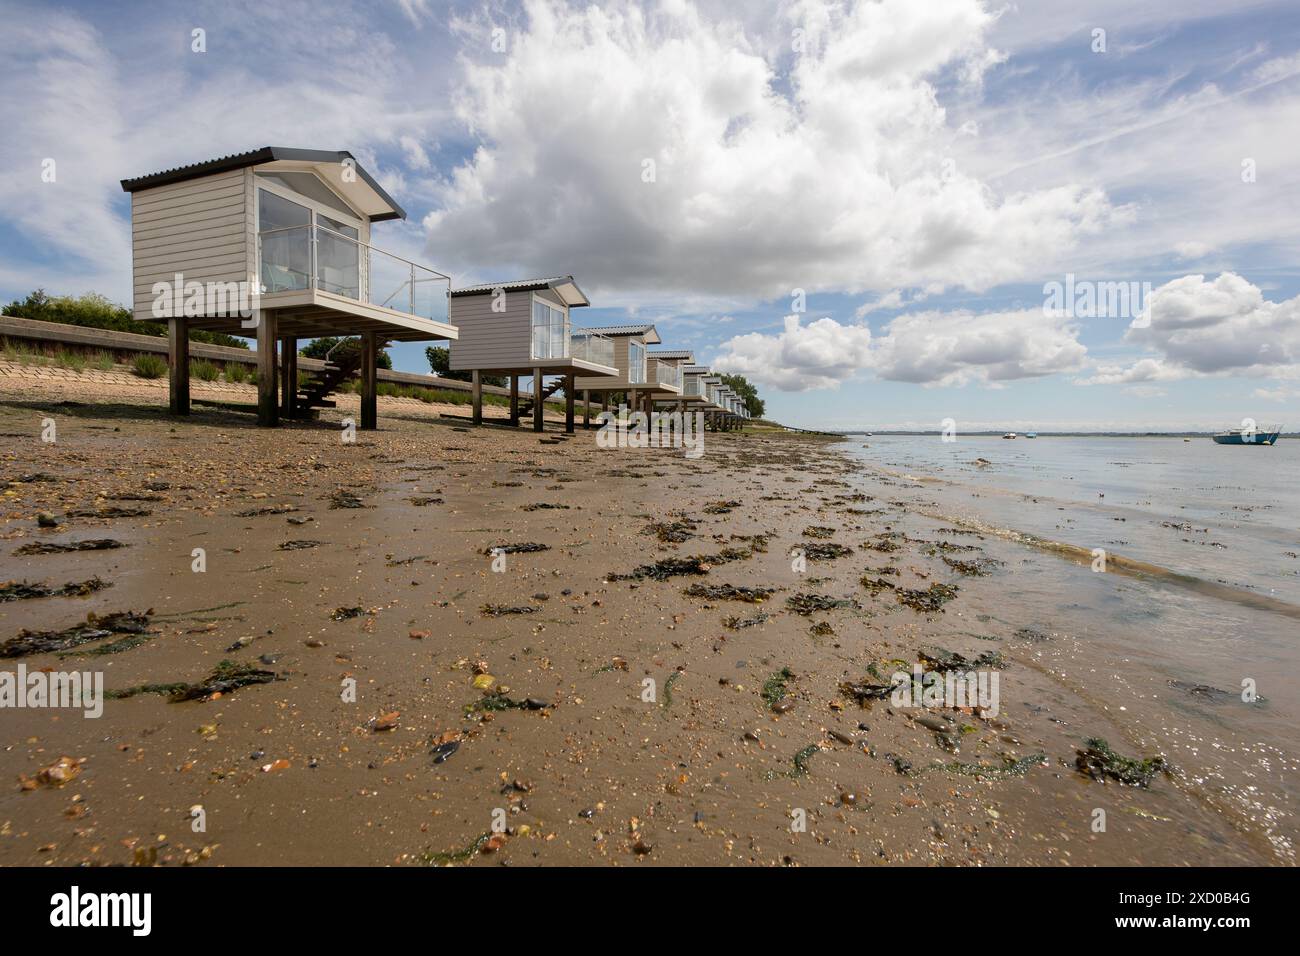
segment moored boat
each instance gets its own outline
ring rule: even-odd
[[[1237,445],[1251,445],[1270,446],[1275,444],[1282,430],[1282,425],[1277,425],[1264,429],[1260,429],[1252,424],[1248,424],[1236,429],[1232,429],[1212,435],[1213,440],[1216,444]]]
[[[1018,435],[1014,432],[1009,432],[1002,435],[1003,439],[1016,439]]]

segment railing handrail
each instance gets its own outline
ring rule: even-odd
[[[324,226],[307,223],[298,225],[258,231],[259,238],[266,235],[300,229],[315,229],[352,243],[427,272],[440,279],[451,281],[451,277],[438,271],[356,238],[350,237]]]

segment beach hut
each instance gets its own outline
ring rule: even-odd
[[[617,341],[597,330],[574,327],[570,310],[591,305],[572,276],[483,284],[450,291],[450,318],[461,334],[450,347],[449,366],[452,371],[471,371],[473,421],[482,422],[481,388],[483,375],[508,376],[511,398],[510,422],[517,425],[521,417],[531,415],[534,430],[542,431],[544,402],[562,387],[565,391],[566,431],[573,432],[575,380],[600,382],[619,378],[620,371],[616,364]],[[520,405],[520,377],[532,378],[532,393]]]
[[[361,428],[376,427],[376,356],[389,341],[455,340],[457,330],[447,319],[448,276],[370,245],[372,223],[404,219],[406,214],[349,152],[266,147],[120,181],[131,199],[135,319],[168,323],[171,412],[184,415],[190,410],[188,332],[203,329],[256,339],[258,360],[258,423],[275,426],[281,415],[303,415],[334,404],[325,397],[346,378],[361,372]],[[341,349],[314,382],[298,388],[297,342],[324,336],[360,336],[360,348]]]
[[[691,350],[654,350],[649,353],[649,357],[663,365],[671,366],[675,371],[674,378],[678,387],[675,394],[656,394],[655,399],[655,407],[683,412],[688,400],[686,394],[686,369],[694,367],[694,356]]]
[[[589,422],[591,399],[594,394],[601,400],[602,409],[608,409],[611,393],[627,393],[629,407],[633,409],[641,408],[650,393],[664,385],[652,384],[651,374],[658,380],[657,363],[650,363],[647,346],[662,344],[654,324],[637,324],[591,328],[591,332],[611,339],[613,343],[613,355],[616,372],[615,376],[600,378],[580,375],[575,382],[575,388],[582,393],[584,405],[584,425]]]

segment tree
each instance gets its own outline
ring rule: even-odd
[[[327,336],[311,340],[306,346],[299,350],[299,354],[305,357],[323,360],[330,351],[342,341],[339,337]],[[375,367],[387,370],[392,370],[392,361],[386,350],[381,349],[378,353]],[[351,341],[359,343],[361,339],[353,337]]]
[[[757,389],[742,376],[736,375],[723,374],[721,377],[724,384],[739,396],[744,402],[749,415],[754,418],[762,418],[765,411],[765,402],[758,397]]]
[[[450,370],[449,365],[450,360],[449,349],[443,346],[427,346],[425,352],[432,374],[457,381],[472,382],[472,373],[467,370]],[[483,384],[504,387],[508,386],[508,380],[501,376],[485,376],[480,377]]]
[[[90,292],[78,297],[63,296],[51,297],[42,289],[37,289],[21,301],[12,301],[2,309],[2,314],[34,320],[154,336],[165,336],[168,325],[164,322],[148,322],[135,320],[130,310],[114,303],[99,293]],[[249,348],[243,340],[224,333],[190,329],[189,338],[193,341],[244,349]]]

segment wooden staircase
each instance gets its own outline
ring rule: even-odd
[[[563,387],[565,381],[564,377],[557,377],[548,385],[544,385],[541,395],[543,403]],[[535,402],[531,394],[526,397],[521,397],[519,408],[519,415],[521,419],[531,416]]]
[[[295,416],[309,418],[315,409],[336,407],[336,402],[326,398],[341,385],[360,371],[363,351],[360,340],[345,339],[326,355],[324,369],[309,373],[311,377],[298,389],[295,404]],[[384,342],[378,345],[381,352],[388,344]]]

